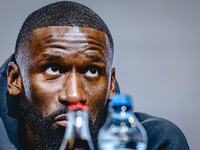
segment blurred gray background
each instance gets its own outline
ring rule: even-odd
[[[89,7],[99,14],[107,24],[114,38],[115,48],[114,62],[113,66],[116,67],[116,77],[120,85],[121,91],[131,95],[134,103],[135,111],[145,112],[152,115],[168,119],[177,125],[184,133],[192,150],[198,150],[200,146],[200,133],[199,129],[200,125],[200,99],[200,18],[200,0],[123,0],[104,0],[98,1],[80,0],[79,2]],[[14,51],[16,38],[22,24],[26,17],[33,11],[45,5],[56,1],[54,0],[1,0],[0,5],[0,66]]]

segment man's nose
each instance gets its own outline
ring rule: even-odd
[[[62,104],[67,105],[71,103],[81,102],[85,103],[87,99],[85,94],[83,90],[83,85],[81,79],[81,77],[74,72],[73,72],[67,76],[64,83],[63,88],[59,95],[59,100]]]

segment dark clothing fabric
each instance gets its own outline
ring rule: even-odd
[[[148,115],[148,114],[136,112],[137,113],[135,113],[138,119],[144,127],[146,129],[148,137],[148,150],[189,150],[189,147],[185,137],[178,127],[169,121],[159,118]],[[0,136],[0,150],[15,150],[15,149],[19,150],[21,149],[19,144],[18,127],[18,121],[16,118],[16,108],[14,100],[14,99],[15,98],[8,94],[7,89],[7,69],[8,63],[12,60],[13,56],[11,56],[4,64],[0,69]]]
[[[167,120],[160,118],[151,116],[147,114],[141,113],[139,113],[135,112],[136,116],[138,119],[142,124],[146,130],[147,131],[148,139],[148,149],[146,150],[189,150],[189,148],[188,144],[184,135],[178,127],[171,122]]]

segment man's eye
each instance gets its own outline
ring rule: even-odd
[[[93,67],[89,69],[85,74],[86,76],[91,77],[97,77],[99,74],[98,70],[95,68]]]
[[[45,72],[48,74],[53,75],[58,75],[60,73],[59,68],[55,66],[50,66],[52,67],[47,68]]]

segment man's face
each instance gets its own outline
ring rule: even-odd
[[[23,77],[23,82],[29,84],[24,84],[24,88],[26,95],[28,101],[45,117],[53,113],[66,107],[68,104],[76,102],[86,102],[90,109],[90,114],[93,120],[95,120],[99,112],[104,106],[108,97],[110,85],[111,67],[109,59],[108,61],[110,48],[108,39],[106,34],[95,29],[78,27],[63,27],[57,26],[55,27],[50,27],[38,29],[34,31],[29,53],[30,53],[27,73],[26,72],[27,77]]]
[[[29,46],[28,54],[29,60],[25,66],[27,68],[22,75],[24,89],[26,98],[40,113],[44,118],[60,110],[62,110],[71,103],[78,102],[83,102],[87,104],[90,109],[89,113],[93,121],[95,121],[100,111],[105,105],[110,94],[110,87],[111,77],[114,73],[111,74],[111,62],[110,58],[111,52],[109,40],[106,34],[95,29],[79,27],[54,26],[50,27],[42,28],[34,30],[31,43]],[[66,126],[66,121],[62,121],[63,115],[59,115],[54,118],[56,120],[52,125],[53,127]]]
[[[21,107],[23,110],[25,121],[28,126],[30,131],[37,131],[36,127],[41,129],[36,136],[44,134],[41,130],[50,124],[51,128],[59,131],[54,132],[60,134],[60,127],[67,127],[67,122],[65,119],[65,108],[71,103],[82,102],[89,106],[89,112],[94,128],[92,127],[95,131],[92,136],[96,136],[96,132],[99,128],[100,124],[99,122],[105,121],[105,110],[104,108],[107,103],[107,99],[114,93],[113,88],[111,89],[114,85],[114,69],[111,70],[111,54],[110,43],[106,34],[95,29],[90,28],[58,26],[53,26],[49,27],[34,30],[31,44],[27,46],[28,48],[28,62],[24,65],[26,69],[20,67],[21,73],[22,71],[23,89]],[[43,131],[48,132],[48,128]]]

